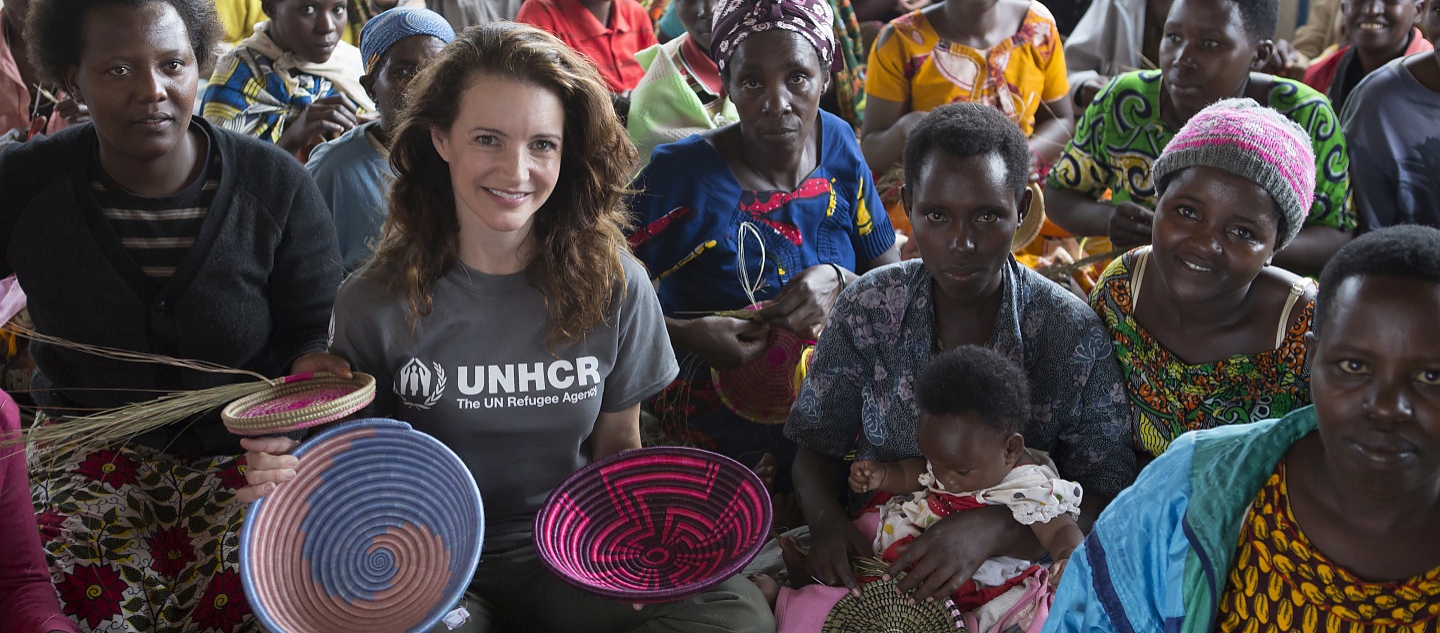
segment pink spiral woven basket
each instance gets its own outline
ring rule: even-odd
[[[239,435],[253,436],[281,433],[302,429],[338,420],[360,411],[373,400],[375,392],[375,378],[367,374],[353,371],[353,378],[346,379],[324,372],[287,376],[280,384],[234,401],[222,410],[222,419],[228,430]]]
[[[721,400],[731,411],[752,422],[769,425],[783,424],[789,416],[791,407],[798,393],[794,385],[793,377],[807,347],[811,345],[789,330],[773,326],[768,334],[766,350],[761,356],[744,365],[724,371],[712,369],[712,381]]]
[[[740,572],[752,560],[768,537],[772,518],[771,499],[763,484],[751,470],[724,456],[698,449],[679,447],[654,447],[623,452],[577,471],[553,491],[534,521],[534,544],[542,561],[557,575],[574,586],[597,595],[633,603],[655,603],[669,601],[704,592]]]

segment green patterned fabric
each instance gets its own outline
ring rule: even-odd
[[[1109,189],[1115,202],[1132,201],[1153,209],[1159,199],[1151,175],[1151,167],[1177,131],[1160,120],[1161,70],[1140,70],[1121,75],[1112,80],[1085,111],[1070,142],[1049,176],[1048,187],[1082,192],[1097,200]],[[1316,161],[1316,188],[1314,201],[1304,226],[1326,226],[1348,231],[1355,229],[1356,219],[1352,205],[1348,150],[1335,114],[1325,96],[1302,83],[1276,77],[1266,104],[1297,123],[1311,135]]]

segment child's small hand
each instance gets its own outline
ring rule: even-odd
[[[879,489],[885,478],[886,471],[884,465],[872,460],[859,460],[852,463],[850,471],[849,484],[854,493],[864,493]]]
[[[1048,582],[1052,590],[1057,588],[1063,573],[1068,563],[1069,558],[1063,558],[1053,562],[1049,570],[1049,577]]]

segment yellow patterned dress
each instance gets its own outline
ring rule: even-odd
[[[1440,631],[1440,567],[1401,582],[1367,583],[1329,560],[1309,543],[1291,514],[1283,460],[1258,492],[1239,540],[1236,556],[1219,609],[1220,632],[1266,633],[1290,631],[1357,632],[1405,631],[1424,632]]]
[[[1033,2],[1017,33],[988,49],[981,50],[941,39],[921,9],[892,20],[893,36],[876,43],[869,57],[865,87],[867,95],[908,104],[911,111],[928,111],[945,104],[959,102],[976,102],[992,105],[1018,124],[1027,137],[1034,131],[1036,113],[1043,104],[1068,95],[1069,86],[1060,35],[1048,9],[1040,2]]]

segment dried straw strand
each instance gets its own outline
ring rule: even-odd
[[[248,376],[263,381],[270,381],[266,376],[252,371],[232,368],[216,363],[191,359],[182,359],[167,356],[75,342],[58,337],[42,334],[30,328],[12,322],[3,328],[25,338],[114,360],[142,363],[155,363],[210,373],[218,373]]]
[[[24,443],[33,444],[46,451],[75,449],[84,452],[92,452],[114,445],[159,428],[211,411],[237,399],[263,390],[276,383],[267,380],[260,382],[247,382],[194,391],[174,393],[145,402],[135,403],[79,417],[39,426],[33,426],[22,435],[14,435],[0,439],[0,448]]]
[[[0,437],[0,448],[32,443],[43,452],[61,451],[73,449],[89,452],[124,442],[148,432],[210,411],[237,399],[281,383],[284,379],[272,380],[256,372],[232,368],[212,362],[178,358],[77,342],[40,333],[26,326],[12,322],[3,329],[32,340],[105,358],[129,362],[160,364],[209,373],[225,374],[249,377],[258,380],[194,391],[170,393],[151,400],[99,411],[83,416],[66,419],[51,424],[31,426],[26,432]]]

